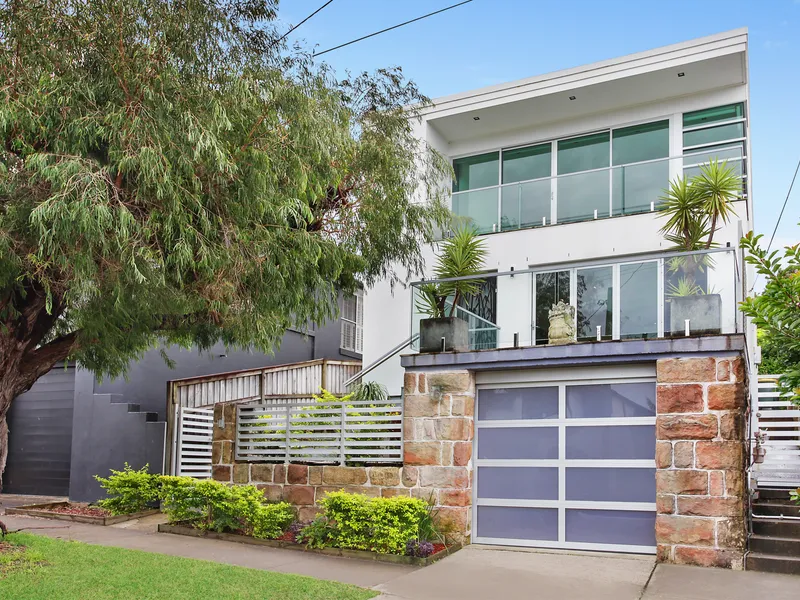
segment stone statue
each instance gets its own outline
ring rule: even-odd
[[[553,305],[549,312],[549,319],[550,325],[548,334],[549,340],[549,344],[553,345],[570,343],[575,341],[576,337],[575,326],[575,308],[561,301]]]

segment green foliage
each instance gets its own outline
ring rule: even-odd
[[[288,327],[325,322],[336,314],[338,289],[348,292],[381,279],[396,280],[422,272],[421,245],[447,217],[444,201],[452,171],[445,159],[416,138],[415,122],[428,101],[397,67],[337,80],[334,70],[302,48],[292,48],[277,39],[277,0],[232,0],[224,2],[166,2],[160,0],[51,0],[47,2],[0,2],[0,350],[6,335],[25,361],[38,361],[32,377],[67,357],[99,374],[120,375],[131,361],[160,341],[205,349],[218,342],[272,352]]]
[[[767,281],[762,293],[745,299],[740,306],[745,315],[749,316],[759,329],[762,339],[769,339],[769,346],[777,349],[783,359],[782,364],[769,366],[782,368],[774,374],[782,375],[778,381],[779,390],[790,395],[795,403],[800,404],[800,305],[800,245],[784,248],[782,252],[775,250],[768,253],[760,244],[761,236],[750,232],[742,239],[741,244],[746,251],[745,261],[754,266],[756,271]]]
[[[133,470],[126,461],[123,471],[112,470],[109,477],[105,479],[95,474],[95,478],[110,497],[99,501],[98,505],[116,515],[129,514],[144,511],[159,499],[160,475],[148,473],[149,465],[145,465],[141,470]]]
[[[791,500],[798,504],[800,504],[800,488],[791,491],[790,494]]]
[[[212,480],[198,480],[188,477],[162,476],[161,498],[163,511],[171,523],[182,522],[190,522],[199,529],[222,532],[227,531],[234,531],[263,538],[279,537],[295,518],[293,507],[287,503],[267,504],[263,495],[254,485],[228,485]]]
[[[477,231],[474,227],[460,226],[454,231],[453,235],[440,243],[440,252],[433,272],[437,279],[459,278],[480,274],[483,269],[487,251],[484,241],[477,237]],[[452,302],[449,317],[454,316],[459,299],[479,292],[483,283],[479,278],[465,280],[423,284],[418,287],[417,309],[433,318],[442,318],[448,316],[446,312],[448,301]]]
[[[671,182],[661,199],[659,210],[668,219],[661,230],[667,240],[674,243],[677,249],[691,251],[712,248],[713,238],[719,221],[727,223],[735,213],[731,203],[742,198],[742,178],[725,162],[720,164],[716,159],[700,167],[700,173],[690,178],[683,176]]]
[[[388,399],[388,394],[386,386],[377,382],[371,381],[373,382],[362,382],[356,385],[352,393],[353,400],[361,400],[384,401]]]
[[[252,535],[257,538],[273,539],[281,536],[286,530],[296,519],[296,514],[294,509],[290,504],[283,502],[271,504],[262,504],[251,518],[252,530]]]
[[[759,365],[759,372],[765,374],[776,374],[778,375],[797,368],[800,363],[800,347],[796,346],[792,347],[775,339],[764,329],[759,329],[757,334],[758,338],[758,343],[761,348],[761,362]]]
[[[407,542],[418,537],[421,524],[428,514],[428,506],[423,500],[402,496],[390,498],[369,498],[360,494],[352,494],[340,491],[328,493],[319,503],[323,509],[323,514],[301,532],[301,537],[310,547],[322,547],[326,546],[373,551],[381,553],[404,554]]]

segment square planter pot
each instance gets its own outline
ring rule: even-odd
[[[715,334],[721,333],[721,315],[722,303],[720,294],[699,294],[701,295],[673,297],[670,300],[670,331],[672,335],[685,335],[685,320],[690,320],[690,335]]]
[[[469,327],[467,322],[456,317],[448,317],[446,318],[429,318],[420,320],[420,352],[425,353],[448,351],[469,351]],[[442,337],[445,341],[443,349]]]

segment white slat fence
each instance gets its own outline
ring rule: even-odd
[[[374,464],[403,463],[403,404],[401,398],[378,401],[313,402],[306,399],[291,399],[271,400],[269,404],[253,403],[238,405],[237,413],[236,460],[243,461],[328,464],[369,463]]]
[[[800,487],[800,407],[792,403],[789,398],[781,395],[777,388],[778,375],[758,375],[758,392],[753,403],[753,431],[766,434],[766,439],[762,444],[766,451],[763,463],[753,465],[753,474],[757,480],[759,487]],[[755,447],[755,439],[751,442]]]
[[[176,463],[173,470],[174,474],[203,479],[212,477],[212,445],[214,420],[213,409],[200,409],[184,407],[177,407],[177,416]]]

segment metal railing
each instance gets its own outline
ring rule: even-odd
[[[483,280],[494,278],[497,284],[491,287],[496,297],[488,305],[505,307],[497,311],[496,322],[477,314],[483,326],[491,329],[492,338],[479,345],[470,339],[471,349],[498,348],[547,344],[549,331],[548,311],[559,299],[575,307],[576,341],[643,339],[736,333],[741,331],[741,321],[737,305],[742,296],[736,248],[719,248],[710,250],[639,255],[625,258],[602,259],[581,263],[479,275],[457,279]],[[419,302],[420,286],[438,281],[426,280],[411,284],[411,334],[418,335],[420,321],[428,316],[421,309],[424,303]]]
[[[454,214],[473,224],[481,234],[505,231],[656,211],[662,196],[670,181],[682,173],[693,174],[711,158],[707,150],[696,155],[691,154],[644,161],[497,185],[452,193],[451,207]],[[743,167],[745,158],[740,146],[715,151],[713,158],[725,161],[746,179]]]
[[[764,453],[762,462],[755,462],[750,471],[760,487],[800,487],[800,407],[792,403],[791,399],[778,391],[778,380],[781,375],[758,375],[757,391],[752,400],[753,422],[751,444],[751,456],[755,456],[757,446]]]
[[[236,460],[241,461],[325,464],[403,464],[403,402],[401,398],[382,400],[309,401],[304,399],[287,398],[270,401],[269,405],[258,403],[237,405]]]

